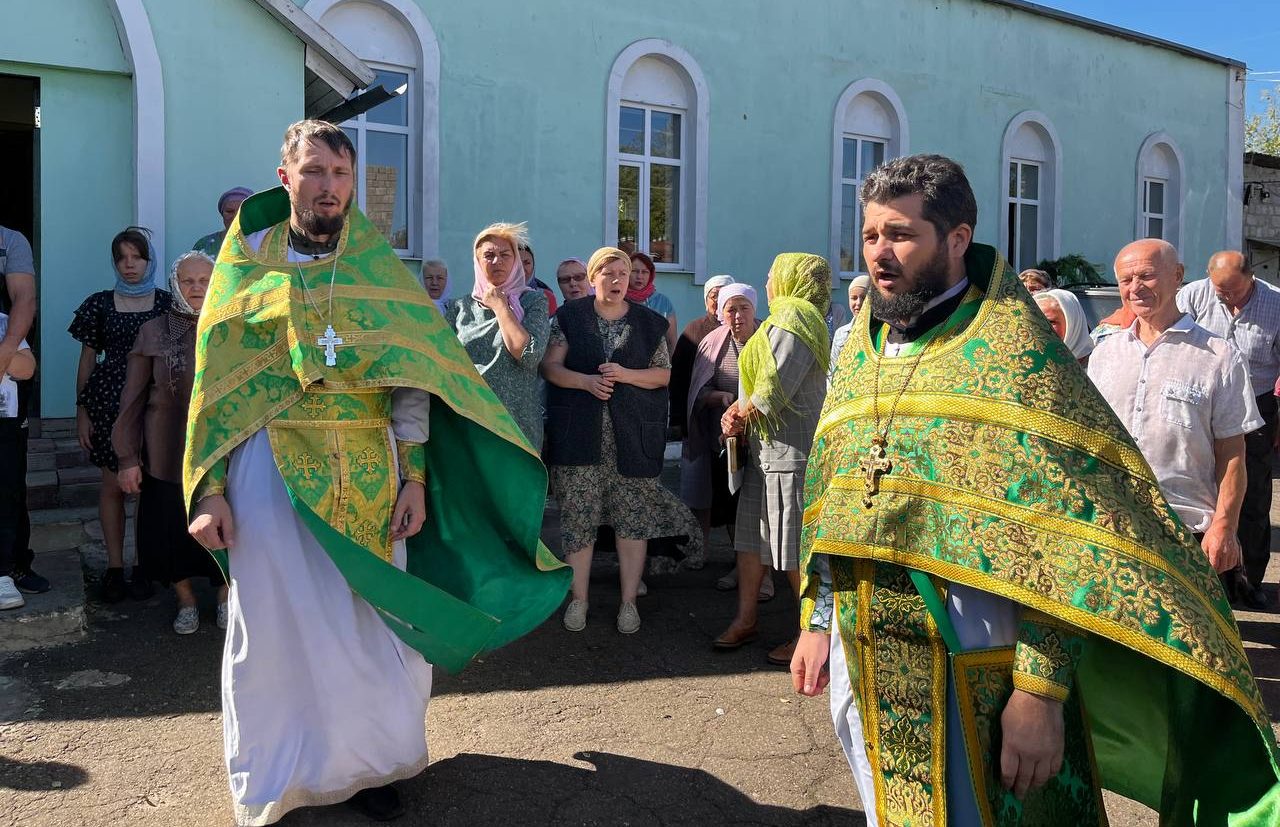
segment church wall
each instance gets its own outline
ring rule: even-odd
[[[727,272],[760,286],[774,253],[790,249],[829,254],[833,118],[835,104],[848,84],[868,76],[886,82],[901,97],[909,124],[910,152],[942,152],[964,163],[979,199],[978,242],[997,244],[1001,209],[1001,140],[1011,119],[1028,109],[1045,113],[1061,139],[1062,195],[1059,254],[1078,253],[1109,267],[1115,253],[1135,232],[1137,152],[1150,132],[1167,131],[1184,153],[1186,191],[1182,249],[1192,273],[1226,240],[1228,154],[1227,66],[979,0],[872,2],[868,0],[806,0],[798,3],[662,0],[626,7],[582,0],[534,4],[497,0],[478,18],[470,5],[418,1],[440,42],[441,253],[452,264],[454,294],[466,290],[470,241],[477,229],[497,219],[529,220],[541,277],[550,282],[555,262],[571,254],[585,258],[604,238],[606,88],[613,61],[628,44],[644,38],[666,38],[692,55],[706,78],[709,95],[707,274]],[[701,313],[701,289],[691,274],[659,274],[659,288],[676,302],[681,323]]]

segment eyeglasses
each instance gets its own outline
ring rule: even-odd
[[[507,262],[512,261],[515,255],[508,251],[497,252],[493,251],[487,251],[481,254],[481,258],[488,264],[493,264],[500,261]]]
[[[574,283],[581,283],[587,281],[587,277],[586,274],[576,274],[571,276],[561,277],[557,277],[557,283],[560,285],[564,285]]]

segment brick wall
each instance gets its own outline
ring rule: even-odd
[[[1249,196],[1244,208],[1244,223],[1245,251],[1249,256],[1257,276],[1273,284],[1280,285],[1280,157],[1247,153],[1244,166],[1244,183]]]
[[[365,181],[366,185],[365,200],[365,213],[373,224],[387,236],[393,247],[403,249],[408,247],[407,229],[403,227],[397,228],[393,227],[394,211],[398,181],[398,170],[391,166],[380,166],[369,164],[366,168]]]

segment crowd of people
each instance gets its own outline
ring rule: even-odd
[[[1077,296],[1037,269],[1005,282],[1003,260],[971,239],[977,209],[958,165],[931,155],[890,162],[864,184],[866,273],[848,282],[849,323],[835,326],[829,262],[809,253],[779,253],[761,281],[717,274],[703,284],[704,313],[680,329],[672,301],[657,290],[655,261],[643,252],[605,247],[555,266],[560,299],[539,279],[526,224],[492,223],[474,236],[470,292],[450,295],[447,263],[428,259],[410,297],[399,275],[362,267],[392,254],[363,216],[347,223],[350,194],[319,175],[349,176],[356,152],[339,129],[308,121],[290,128],[279,173],[287,195],[231,188],[217,202],[223,225],[169,266],[168,290],[155,285],[161,263],[145,228],[127,227],[110,241],[114,286],[88,296],[76,311],[68,332],[82,347],[76,379],[77,438],[102,477],[99,511],[109,563],[100,583],[102,600],[147,599],[158,582],[176,593],[175,633],[192,634],[201,624],[192,580],[207,577],[218,593],[217,625],[243,637],[245,623],[275,629],[238,653],[223,701],[238,711],[226,725],[232,777],[256,761],[285,766],[289,726],[324,728],[380,779],[408,777],[426,764],[412,734],[431,690],[428,663],[466,661],[456,635],[445,642],[426,619],[476,606],[475,624],[511,617],[507,642],[538,623],[569,592],[561,623],[571,633],[587,628],[592,560],[602,543],[617,550],[621,597],[615,623],[620,634],[639,632],[647,557],[659,541],[673,541],[688,566],[701,567],[713,528],[726,527],[736,564],[716,585],[737,592],[737,613],[711,646],[732,651],[758,640],[758,603],[772,598],[778,571],[801,607],[798,631],[769,649],[768,662],[791,668],[799,690],[813,695],[825,686],[830,655],[834,721],[870,814],[885,787],[862,749],[862,727],[877,725],[865,696],[859,714],[845,658],[879,658],[863,624],[851,649],[841,600],[859,600],[858,625],[893,605],[917,615],[892,627],[904,643],[949,634],[925,583],[898,577],[904,561],[933,559],[910,545],[912,519],[961,544],[957,526],[903,508],[899,527],[858,515],[941,484],[950,461],[928,447],[954,408],[929,419],[929,396],[907,388],[960,379],[920,361],[988,325],[992,297],[1041,310],[1015,322],[1037,346],[1025,383],[1048,382],[1115,433],[1105,461],[1141,456],[1160,491],[1143,499],[1151,513],[1120,516],[1130,500],[1064,509],[1113,533],[1140,523],[1176,546],[1189,531],[1231,599],[1252,610],[1270,606],[1261,584],[1270,553],[1271,474],[1280,376],[1280,290],[1254,278],[1243,255],[1225,250],[1209,260],[1206,279],[1186,285],[1176,249],[1161,240],[1138,240],[1119,251],[1114,264],[1122,307],[1092,330]],[[964,644],[1055,649],[1049,675],[1018,665],[1013,687],[1061,703],[1068,699],[1088,623],[1014,590],[1003,604],[982,591],[995,563],[973,578],[959,577],[960,563],[930,573],[953,575],[947,594]],[[263,619],[322,606],[341,651],[367,650],[335,679],[402,724],[379,755],[359,746],[361,721],[335,722],[324,709],[284,714],[269,697],[273,663],[328,656],[308,633]],[[544,481],[559,506],[565,568],[543,559],[528,526],[541,522],[541,507],[499,506],[499,522],[466,563],[482,567],[490,550],[507,570],[469,579],[422,562],[414,537],[448,545],[479,530],[477,521],[456,497],[517,484],[537,490]],[[0,315],[0,445],[26,448],[22,387],[36,369],[26,338],[33,316],[30,252],[2,227],[11,315]],[[399,807],[389,787],[325,786],[335,767],[301,763],[284,782],[262,776],[233,790],[241,823],[267,823],[294,806],[356,798],[375,817]],[[228,295],[253,283],[300,284],[289,310],[308,320],[295,352],[270,347],[280,330],[224,309],[205,326],[199,320],[217,266]],[[21,593],[48,587],[30,568],[21,483],[7,469],[0,479],[0,609],[21,605]],[[1001,444],[994,401],[945,435],[980,452]],[[1052,760],[1027,752],[1025,770],[1003,776],[1020,795],[1045,783]],[[137,495],[137,559],[125,578],[125,497]],[[671,432],[681,441],[678,495],[661,482]],[[286,606],[272,604],[263,583],[306,571]],[[1011,487],[1010,502],[1049,485],[1030,470]],[[394,338],[351,327],[355,318],[395,321]],[[964,351],[970,369],[1000,345],[995,335]],[[399,570],[385,589],[359,549]],[[374,270],[396,301],[358,295]],[[349,582],[358,595],[349,617],[332,606]],[[291,574],[270,570],[270,556],[298,553]],[[1099,463],[1091,442],[1077,467],[1085,479]],[[374,691],[357,673],[399,676]],[[444,458],[465,449],[467,480]],[[462,601],[442,607],[424,581]],[[928,252],[917,234],[932,225],[939,240]],[[248,198],[259,205],[249,227],[239,212]],[[840,454],[839,427],[858,434]],[[276,758],[249,755],[255,738]],[[991,383],[949,397],[993,393]],[[1033,444],[1053,428],[1024,430]],[[1022,598],[1039,613],[1015,615]],[[277,368],[252,355],[277,353]],[[974,631],[984,611],[998,620]],[[289,798],[292,785],[316,794]],[[269,542],[272,555],[245,550]],[[862,499],[845,496],[853,479]]]

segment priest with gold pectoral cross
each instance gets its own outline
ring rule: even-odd
[[[1277,745],[1220,583],[1191,533],[1168,505],[1133,441],[997,251],[972,241],[978,206],[961,166],[939,155],[919,155],[892,160],[871,173],[861,187],[863,253],[873,284],[841,353],[809,458],[801,539],[802,633],[792,663],[793,684],[801,694],[818,695],[830,684],[833,720],[870,825],[1098,825],[1107,823],[1100,792],[1104,786],[1160,811],[1163,824],[1256,826],[1280,824]]]
[[[222,673],[224,747],[236,824],[272,824],[294,808],[346,802],[378,821],[403,812],[393,783],[421,773],[428,761],[424,722],[435,665],[456,672],[478,654],[518,639],[560,605],[571,575],[539,542],[547,479],[540,459],[482,378],[434,303],[370,221],[352,206],[357,152],[341,128],[319,121],[301,121],[287,130],[278,173],[282,186],[245,200],[220,252],[200,320],[184,475],[192,532],[230,575],[229,626]]]

